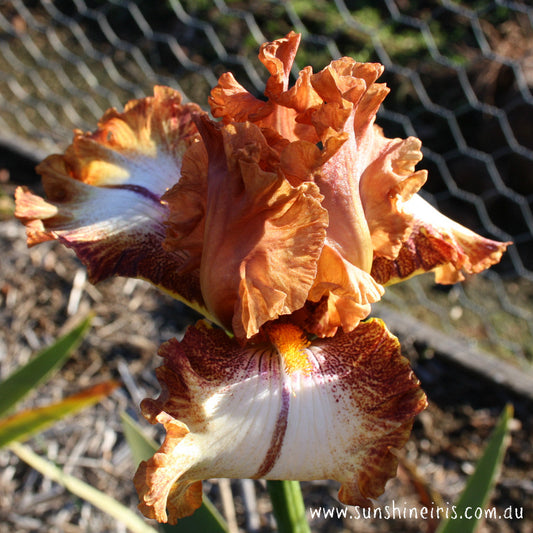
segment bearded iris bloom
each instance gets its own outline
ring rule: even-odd
[[[363,506],[382,493],[397,467],[396,451],[406,443],[414,419],[427,402],[395,339],[380,320],[367,320],[371,304],[381,299],[385,286],[423,272],[434,271],[437,282],[452,283],[498,262],[507,245],[481,237],[440,214],[417,194],[428,175],[415,167],[422,157],[419,139],[387,139],[374,120],[388,89],[376,81],[384,69],[380,64],[359,63],[348,57],[333,61],[317,74],[306,66],[291,87],[289,76],[301,37],[292,34],[262,46],[259,57],[270,74],[263,101],[250,94],[229,73],[222,76],[208,99],[213,119],[196,104],[183,104],[179,92],[156,86],[153,96],[128,103],[123,112],[108,110],[93,133],[78,132],[64,154],[51,156],[39,165],[47,200],[22,187],[16,192],[17,216],[26,224],[29,246],[54,238],[73,249],[86,265],[93,282],[115,275],[144,278],[204,314],[207,319],[190,328],[181,342],[172,339],[160,348],[164,363],[157,373],[163,391],[158,399],[143,401],[142,412],[153,423],[164,424],[167,436],[157,454],[139,467],[135,481],[144,515],[171,523],[193,512],[201,503],[201,480],[213,477],[283,479],[334,479],[341,482],[340,501]]]

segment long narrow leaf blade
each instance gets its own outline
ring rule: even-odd
[[[202,531],[213,533],[228,533],[229,529],[224,519],[210,500],[204,495],[202,505],[193,515],[179,520],[178,524],[174,525],[164,524],[160,525],[160,529],[166,533],[195,533]],[[152,439],[148,438],[137,423],[127,414],[123,412],[121,415],[125,436],[133,455],[135,463],[139,463],[143,460],[149,459],[157,450],[158,446]]]
[[[35,433],[44,429],[67,416],[79,411],[101,400],[112,392],[119,384],[113,381],[108,381],[92,387],[80,393],[71,396],[59,402],[42,407],[26,410],[4,419],[0,420],[0,448],[13,441],[18,440],[25,440]]]
[[[158,447],[155,441],[148,437],[136,421],[130,416],[126,412],[122,412],[120,416],[126,440],[131,450],[134,462],[137,466],[141,461],[149,459],[156,451]]]
[[[43,350],[25,365],[14,372],[0,384],[0,418],[11,410],[15,405],[40,384],[50,377],[66,360],[70,354],[79,344],[90,326],[92,317],[89,316],[78,325],[51,345]]]
[[[34,453],[30,448],[17,442],[12,442],[9,447],[19,458],[46,477],[58,483],[75,495],[85,500],[125,525],[134,533],[158,533],[158,531],[150,526],[140,517],[135,513],[110,496],[100,491],[78,479],[65,473],[59,468],[50,462]]]
[[[497,475],[502,463],[508,443],[509,423],[513,415],[513,409],[512,405],[507,405],[503,411],[483,454],[477,464],[474,472],[468,480],[464,490],[455,506],[455,513],[449,517],[447,521],[443,522],[439,528],[437,533],[473,533],[478,525],[482,516],[478,514],[479,518],[475,518],[475,510],[484,509],[487,503]]]

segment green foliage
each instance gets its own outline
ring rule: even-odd
[[[56,482],[67,489],[73,494],[85,500],[127,526],[134,533],[157,533],[157,530],[146,524],[142,518],[110,496],[98,490],[84,482],[74,477],[67,474],[62,470],[50,462],[34,453],[30,448],[19,443],[14,442],[10,446],[11,451],[30,466],[48,478]]]
[[[275,480],[268,480],[267,485],[275,516],[279,533],[310,533],[310,529],[305,514],[305,508],[301,491],[300,485],[298,481]]]
[[[15,405],[42,383],[51,377],[55,371],[62,366],[71,353],[79,344],[90,326],[93,317],[89,316],[68,333],[59,339],[51,346],[43,350],[28,363],[16,371],[0,384],[0,416],[4,415],[13,409]]]
[[[74,328],[13,373],[0,384],[0,417],[12,411],[16,405],[20,401],[53,375],[65,362],[71,353],[79,344],[90,326],[93,317],[89,316]],[[54,404],[39,408],[26,410],[8,417],[0,418],[0,448],[13,441],[27,438],[32,435],[67,416],[97,402],[107,395],[116,385],[113,381],[99,385]]]
[[[28,447],[16,442],[39,431],[53,423],[98,401],[109,394],[118,385],[114,382],[109,381],[71,396],[57,403],[39,408],[29,409],[0,420],[0,446],[6,446],[22,460],[43,475],[63,486],[72,493],[86,500],[128,526],[135,533],[152,533],[156,531],[145,523],[137,514],[128,509],[112,498],[78,479],[66,474],[59,468],[36,454]],[[91,315],[73,329],[39,354],[7,378],[0,386],[0,412],[4,414],[12,410],[19,401],[50,377],[66,360],[76,346],[80,343],[90,326]]]
[[[90,406],[106,397],[118,384],[112,381],[109,381],[90,388],[80,393],[71,396],[59,402],[49,405],[43,407],[26,410],[9,417],[0,420],[0,448],[13,441],[25,440],[34,434],[48,427],[58,421],[85,408]]]
[[[464,518],[466,510],[470,516],[477,509],[484,509],[487,503],[497,475],[503,461],[504,454],[508,445],[509,423],[513,415],[513,407],[509,404],[504,410],[482,456],[478,462],[475,471],[470,477],[464,490],[455,506],[457,518],[450,517],[447,521],[443,522],[439,528],[437,533],[473,533],[479,524],[480,518]]]

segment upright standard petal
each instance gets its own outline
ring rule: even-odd
[[[320,203],[322,198],[315,184],[308,182],[294,188],[283,175],[279,163],[279,137],[250,123],[221,125],[204,118],[198,124],[205,147],[205,152],[186,164],[184,179],[166,195],[171,210],[166,248],[189,246],[200,265],[200,282],[206,305],[212,315],[239,338],[251,338],[265,322],[290,313],[303,306],[316,275],[317,263],[324,241],[328,217]],[[191,207],[173,215],[173,205]],[[189,173],[190,166],[200,170]]]
[[[413,216],[403,207],[426,181],[426,171],[415,171],[415,165],[422,158],[419,139],[388,139],[374,123],[377,111],[388,92],[387,86],[375,82],[383,71],[383,66],[376,63],[359,63],[347,57],[336,60],[315,75],[309,66],[300,72],[293,87],[289,86],[289,77],[300,39],[299,35],[292,32],[285,37],[262,45],[259,58],[271,74],[265,89],[266,102],[253,97],[228,74],[221,77],[209,100],[213,114],[228,123],[249,120],[262,127],[269,127],[291,143],[280,153],[284,173],[294,187],[309,181],[317,184],[323,197],[322,206],[328,211],[329,225],[314,284],[310,291],[306,307],[306,326],[319,336],[333,335],[339,327],[351,332],[368,314],[372,303],[380,299],[383,289],[370,274],[375,253],[394,260],[412,230]]]
[[[388,139],[374,123],[377,111],[388,92],[386,85],[375,83],[384,69],[380,64],[359,63],[349,58],[341,58],[311,77],[311,83],[324,102],[310,117],[324,144],[334,136],[344,135],[346,141],[322,166],[315,179],[325,197],[324,206],[333,213],[328,231],[328,238],[347,260],[366,272],[370,271],[374,249],[392,255],[396,255],[410,225],[409,217],[402,212],[401,204],[409,199],[425,183],[426,171],[415,172],[414,166],[422,158],[419,139]]]
[[[511,242],[499,242],[482,237],[443,215],[417,194],[405,205],[414,220],[413,229],[409,237],[403,244],[397,257],[393,260],[377,254],[373,260],[372,275],[380,284],[392,284],[421,273],[434,271],[436,283],[449,284],[464,280],[464,274],[473,274],[481,272],[500,261],[502,255]]]
[[[347,58],[333,62],[321,72],[311,76],[311,83],[323,104],[307,115],[325,147],[334,142],[336,149],[315,172],[313,178],[324,197],[323,205],[328,211],[330,219],[326,240],[314,285],[310,292],[309,300],[321,305],[307,307],[314,310],[315,333],[321,336],[334,334],[340,325],[346,331],[351,331],[369,314],[371,304],[381,297],[383,290],[369,274],[373,255],[373,243],[361,193],[362,177],[369,166],[380,154],[373,124],[376,112],[387,91],[384,86],[375,84],[375,79],[381,74],[382,66],[373,64],[360,64]]]
[[[271,75],[265,89],[266,102],[256,98],[237,82],[231,73],[222,74],[217,85],[212,91],[209,100],[213,116],[222,118],[225,123],[250,121],[259,126],[271,128],[290,141],[301,139],[316,143],[318,138],[312,125],[303,123],[298,120],[299,114],[313,108],[319,101],[309,79],[311,72],[310,67],[302,70],[294,86],[289,89],[289,81],[291,70],[301,37],[298,33],[290,32],[286,37],[265,43],[260,47],[259,58]]]
[[[270,342],[244,348],[219,330],[210,329],[202,323],[188,330],[182,342],[172,340],[161,347],[160,354],[166,359],[158,374],[163,391],[157,400],[143,400],[142,411],[151,423],[163,423],[167,432],[166,439],[158,452],[149,460],[141,464],[135,477],[135,484],[140,497],[140,509],[146,516],[173,523],[192,512],[201,504],[200,480],[219,477],[311,480],[318,479],[334,479],[341,483],[339,498],[344,504],[370,506],[370,500],[383,492],[386,481],[396,474],[397,462],[394,451],[404,445],[409,436],[414,416],[426,407],[426,399],[406,360],[401,355],[398,341],[386,329],[381,321],[371,320],[360,325],[354,332],[309,343],[297,327],[290,324],[272,324],[266,329]]]
[[[168,207],[160,200],[163,193],[180,179],[181,164],[185,150],[199,140],[193,116],[204,112],[194,104],[182,105],[180,93],[166,87],[155,87],[154,96],[129,102],[122,113],[112,109],[105,113],[95,132],[86,134],[76,130],[73,142],[62,155],[53,155],[44,160],[36,169],[42,176],[47,200],[43,199],[20,187],[16,194],[16,216],[26,224],[29,246],[54,238],[74,250],[87,267],[91,280],[95,282],[113,275],[119,275],[146,279],[197,308],[203,308],[199,285],[199,272],[180,273],[180,269],[188,260],[187,252],[178,250],[164,251],[161,244],[165,236],[164,222],[168,215]]]

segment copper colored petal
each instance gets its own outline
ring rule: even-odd
[[[383,284],[392,284],[425,272],[434,271],[436,283],[450,284],[463,280],[465,274],[478,273],[499,261],[510,242],[499,242],[482,237],[444,216],[416,194],[408,203],[409,211],[415,219],[412,233],[402,247],[397,258],[393,260],[377,255],[373,260],[372,275],[377,282]]]
[[[322,198],[315,184],[309,182],[293,187],[279,171],[279,157],[259,128],[249,123],[236,124],[220,127],[205,119],[200,128],[209,157],[204,243],[201,261],[201,287],[207,305],[212,314],[239,337],[250,337],[257,333],[262,324],[303,306],[316,275],[317,263],[324,241],[327,224],[327,214],[320,204]]]

